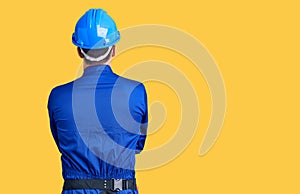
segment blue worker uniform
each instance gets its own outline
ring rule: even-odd
[[[148,117],[147,104],[147,97],[144,85],[142,83],[121,77],[113,72],[110,66],[104,65],[88,66],[81,77],[69,83],[56,87],[51,91],[48,102],[48,109],[50,120],[50,126],[53,137],[61,154],[63,178],[66,180],[81,179],[124,179],[135,180],[135,154],[139,153],[143,150],[146,137]],[[77,189],[75,190],[63,190],[62,194],[97,194],[102,192],[102,190],[96,189]],[[124,190],[114,193],[121,194],[137,194],[138,190]]]

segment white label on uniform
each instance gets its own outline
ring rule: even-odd
[[[101,25],[97,25],[97,36],[100,37],[106,38],[106,37],[108,30],[107,28],[103,28],[99,26]]]

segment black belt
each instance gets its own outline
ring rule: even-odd
[[[73,179],[69,180],[65,180],[64,183],[63,190],[68,190],[87,189],[91,189],[108,190],[115,191],[115,192],[123,190],[136,190],[137,188],[135,179],[131,180],[125,179]]]

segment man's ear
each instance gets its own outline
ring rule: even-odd
[[[82,50],[78,47],[77,46],[77,51],[80,58],[84,58],[84,56],[81,51]]]
[[[113,58],[116,54],[116,49],[115,45],[113,45],[112,50],[112,55],[111,55]]]

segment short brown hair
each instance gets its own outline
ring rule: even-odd
[[[103,55],[107,52],[109,48],[107,47],[108,48],[96,49],[87,49],[81,48],[82,52],[83,52],[89,56],[95,58],[97,58]],[[96,64],[106,63],[109,59],[111,55],[112,49],[111,49],[109,53],[103,60],[99,61],[91,61],[87,59],[84,56],[84,60],[86,63],[91,65]]]

